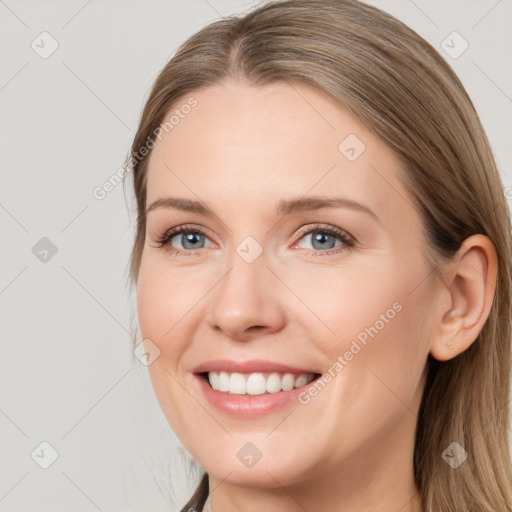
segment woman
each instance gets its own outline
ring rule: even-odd
[[[186,41],[158,76],[143,111],[130,158],[138,213],[130,276],[137,289],[139,325],[148,353],[159,354],[148,368],[156,395],[173,430],[205,472],[196,493],[181,510],[360,511],[512,511],[512,473],[507,435],[509,422],[511,246],[509,214],[497,168],[476,111],[457,77],[436,51],[417,34],[386,13],[353,0],[286,0],[265,4],[246,15],[213,22]]]

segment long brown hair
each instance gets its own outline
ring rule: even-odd
[[[419,412],[414,453],[414,478],[426,511],[512,511],[512,470],[508,442],[511,357],[511,233],[510,216],[501,181],[491,149],[475,109],[459,79],[437,51],[415,32],[387,13],[354,0],[281,0],[263,4],[242,17],[233,16],[211,23],[186,41],[157,77],[143,110],[130,157],[138,216],[130,266],[130,280],[136,285],[145,236],[146,183],[149,152],[141,158],[140,153],[171,110],[199,90],[231,77],[257,86],[279,81],[310,85],[332,97],[374,131],[405,164],[403,180],[419,211],[430,243],[425,249],[434,266],[451,258],[466,238],[479,233],[488,236],[496,248],[498,259],[498,274],[493,304],[488,318],[475,342],[466,350],[451,360],[440,362],[429,356],[427,379]],[[455,440],[468,452],[468,459],[455,470],[442,459],[442,452]],[[205,496],[208,480],[204,477],[195,497]]]

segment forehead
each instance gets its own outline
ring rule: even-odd
[[[221,205],[227,203],[242,208],[255,202],[260,206],[267,204],[272,207],[284,198],[311,195],[343,195],[372,205],[384,215],[390,207],[396,211],[387,214],[400,215],[400,209],[410,209],[410,205],[403,204],[406,193],[398,174],[400,162],[386,145],[343,107],[323,93],[307,85],[280,82],[258,87],[230,81],[192,93],[178,102],[166,116],[166,121],[174,114],[172,128],[164,132],[150,156],[147,190],[148,203],[166,194],[203,200]],[[191,99],[195,101],[194,108],[183,108]]]

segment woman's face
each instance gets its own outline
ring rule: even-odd
[[[258,87],[229,81],[190,95],[198,102],[193,108],[176,107],[181,113],[151,152],[147,186],[147,232],[138,281],[138,310],[141,332],[149,351],[161,353],[148,367],[157,398],[174,431],[196,460],[212,475],[232,483],[272,487],[283,486],[346,470],[346,478],[370,478],[381,462],[387,468],[400,464],[411,471],[414,436],[431,339],[435,290],[425,255],[420,217],[399,178],[400,163],[384,143],[335,102],[309,86],[279,83]],[[170,235],[162,247],[157,243],[170,229],[185,226],[190,232]],[[210,376],[215,391],[204,378]]]

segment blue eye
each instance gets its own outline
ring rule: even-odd
[[[334,248],[336,243],[336,237],[330,234],[328,234],[319,231],[315,231],[310,233],[303,238],[309,237],[310,240],[313,246],[313,249],[317,250],[328,249]]]
[[[204,241],[205,235],[200,233],[194,232],[189,232],[187,233],[182,233],[179,239],[185,249],[191,249],[193,250],[198,248],[202,248],[204,245]],[[201,243],[202,240],[202,245]]]
[[[179,226],[181,227],[174,228],[166,232],[159,238],[156,241],[158,247],[162,247],[167,246],[170,253],[185,253],[189,255],[195,254],[194,251],[204,248],[205,244],[206,235],[196,228],[184,226]],[[176,251],[173,245],[173,239],[177,240],[181,243],[184,250],[179,248]]]
[[[300,240],[305,240],[309,238],[315,253],[331,254],[334,252],[338,252],[354,246],[356,241],[347,233],[340,229],[329,225],[322,225],[303,229],[299,234],[301,236]],[[338,239],[342,243],[335,244]],[[298,242],[294,245],[295,247]]]
[[[333,226],[327,225],[319,225],[305,228],[303,228],[297,235],[299,241],[309,237],[315,254],[330,254],[339,252],[347,249],[355,245],[355,240],[349,234],[342,230]],[[157,248],[166,247],[170,253],[184,254],[190,256],[195,255],[198,250],[206,248],[205,243],[208,238],[201,230],[192,226],[183,225],[172,229],[166,232],[156,240]],[[182,247],[177,249],[173,243],[175,238]],[[296,247],[298,242],[293,245]]]

